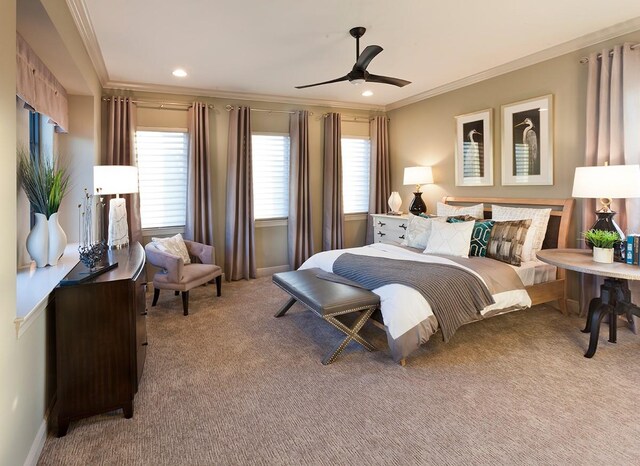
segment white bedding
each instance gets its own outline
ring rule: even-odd
[[[433,334],[437,329],[437,322],[429,304],[417,290],[403,285],[392,284],[371,290],[380,296],[382,314],[385,325],[390,336],[396,339],[415,326],[428,318],[433,324]],[[449,264],[464,268],[480,277],[473,271],[446,258],[414,252],[401,247],[383,243],[375,243],[364,247],[327,251],[316,254],[307,260],[299,269],[304,269],[317,267],[332,273],[334,261],[345,252],[392,259],[410,260],[424,262]],[[492,310],[508,308],[515,306],[522,308],[531,306],[531,299],[525,290],[513,290],[493,295],[495,303],[482,310],[483,315]],[[533,276],[534,272],[525,272]],[[531,270],[536,269],[533,265]]]
[[[557,267],[543,262],[537,259],[532,261],[522,262],[521,266],[511,266],[516,272],[525,286],[530,286],[555,280],[556,279]]]

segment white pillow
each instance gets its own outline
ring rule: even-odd
[[[157,238],[153,237],[152,240],[156,247],[162,251],[167,252],[171,254],[182,258],[185,265],[191,263],[190,257],[187,249],[181,234],[176,234],[175,236],[167,238]]]
[[[407,229],[405,234],[405,238],[400,245],[423,249],[426,247],[429,236],[431,232],[431,225],[435,222],[445,222],[446,218],[427,218],[410,214],[408,221]]]
[[[455,206],[438,202],[437,205],[437,216],[450,216],[469,215],[479,220],[484,220],[484,204],[481,203],[476,205],[469,206],[463,207],[459,206]]]
[[[467,258],[470,247],[470,243],[475,221],[469,221],[465,222],[451,223],[441,222],[433,222],[431,233],[429,237],[427,245],[424,251],[425,254],[441,254]]]
[[[550,207],[546,209],[511,207],[507,207],[496,205],[492,205],[492,219],[498,221],[521,220],[531,219],[532,221],[526,236],[522,251],[522,261],[528,261],[536,259],[535,253],[543,248],[542,247],[551,211]]]

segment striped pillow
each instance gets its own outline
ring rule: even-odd
[[[523,248],[528,230],[532,222],[530,218],[525,220],[495,222],[490,235],[486,256],[516,266],[520,266],[523,259]]]

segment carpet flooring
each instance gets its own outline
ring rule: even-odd
[[[233,465],[238,464],[388,464],[392,465],[433,464],[554,464],[585,465],[640,464],[640,417],[637,406],[640,396],[640,337],[621,327],[616,345],[607,342],[604,328],[596,356],[590,360],[583,357],[588,337],[580,332],[584,319],[567,317],[546,306],[480,321],[461,328],[449,343],[443,344],[439,334],[407,361],[406,368],[392,363],[383,332],[368,323],[363,332],[382,349],[371,354],[352,342],[334,364],[324,367],[319,360],[343,338],[337,330],[297,304],[280,320],[272,316],[287,297],[266,278],[223,284],[223,297],[215,298],[215,286],[201,287],[191,292],[190,316],[182,317],[180,299],[165,291],[156,308],[149,307],[148,326],[149,347],[141,386],[135,400],[133,419],[125,420],[119,411],[71,423],[67,436],[59,439],[49,434],[38,464],[47,465],[141,464]]]

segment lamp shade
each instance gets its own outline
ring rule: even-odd
[[[608,199],[625,198],[635,198],[640,197],[640,165],[610,165],[604,166],[576,167],[574,178],[572,197],[579,198],[604,198]]]
[[[432,169],[430,166],[426,167],[422,166],[418,166],[414,167],[406,167],[404,170],[404,176],[403,185],[416,185],[433,184],[433,180]]]
[[[107,195],[110,194],[120,194],[135,193],[139,191],[138,186],[138,171],[137,167],[125,165],[102,165],[98,166],[94,166],[94,193]]]

